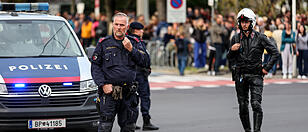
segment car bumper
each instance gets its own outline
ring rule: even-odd
[[[85,102],[81,106],[61,107],[55,107],[33,108],[7,108],[3,106],[0,102],[0,130],[18,130],[22,129],[24,130],[28,129],[28,120],[43,119],[61,119],[65,118],[66,120],[66,128],[87,128],[92,127],[96,125],[99,117],[98,113],[96,109],[96,106],[93,100],[96,98],[97,94],[90,94]]]

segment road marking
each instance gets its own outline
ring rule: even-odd
[[[153,91],[160,90],[166,90],[166,88],[158,87],[156,87],[152,88],[154,87],[150,88],[150,90],[155,90]]]
[[[295,83],[308,83],[308,80],[302,80],[297,82]]]
[[[293,82],[282,81],[280,82],[273,82],[273,84],[291,84]]]
[[[231,87],[235,87],[235,84],[226,84],[225,86]]]
[[[176,86],[173,88],[178,89],[193,89],[195,87],[191,86]]]
[[[199,87],[208,88],[217,88],[221,86],[219,85],[202,85]]]

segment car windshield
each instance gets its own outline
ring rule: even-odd
[[[48,56],[46,57],[53,56],[59,57],[66,56],[82,56],[82,53],[72,33],[69,29],[65,22],[61,21],[49,21],[43,20],[45,21],[35,20],[5,20],[0,22],[0,57],[33,57]]]

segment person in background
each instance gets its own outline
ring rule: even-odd
[[[224,44],[225,43],[223,42],[227,40],[223,40],[225,35],[226,37],[228,34],[228,32],[226,28],[224,27],[223,22],[223,16],[219,14],[217,14],[215,19],[216,21],[209,30],[210,31],[211,41],[213,44],[216,50],[215,58],[214,71],[216,72],[211,75],[215,75],[219,73],[219,68],[221,63],[223,52],[225,48]]]
[[[278,29],[273,31],[272,37],[275,41],[277,46],[277,48],[279,52],[279,58],[277,62],[276,69],[277,71],[277,69],[281,69],[282,65],[281,51],[280,50],[282,42],[281,43],[282,39],[282,32],[284,29],[284,24],[280,23],[278,26]],[[276,71],[273,71],[273,75],[277,74],[276,73]]]
[[[187,61],[187,57],[188,57],[191,46],[190,42],[186,39],[185,38],[185,33],[183,32],[181,32],[177,34],[178,37],[175,42],[176,49],[178,62],[178,67],[180,75],[180,76],[184,76],[184,71],[186,67]]]
[[[91,32],[92,26],[92,22],[91,22],[89,17],[85,17],[83,22],[82,24],[81,31],[81,35],[83,47],[85,49],[91,45],[92,41]]]
[[[206,39],[205,32],[207,31],[207,27],[202,18],[200,18],[196,20],[194,24],[194,30],[192,34],[192,38],[193,37],[195,41],[194,46],[194,59],[195,67],[198,68],[203,68],[205,66],[206,62]]]
[[[276,46],[277,47],[275,40],[272,38],[272,33],[270,29],[270,24],[267,24],[264,29],[265,29],[264,34],[265,35],[266,35],[270,42]],[[275,72],[276,70],[276,63],[275,63],[272,68],[272,70],[271,68],[266,76],[265,74],[265,78],[272,78],[274,70]],[[268,54],[268,53],[265,49],[264,51],[264,56],[263,65],[268,63],[268,62],[270,59],[270,54]]]
[[[300,24],[300,28],[299,26],[296,42],[296,47],[298,52],[297,56],[298,54],[297,63],[298,61],[299,74],[297,78],[300,79],[307,79],[308,69],[308,37],[305,26],[302,24]]]
[[[96,30],[99,25],[100,15],[96,16],[95,15],[95,19],[92,25],[91,32],[91,37],[95,39],[95,44],[98,42],[99,38],[99,36],[96,36]]]
[[[285,24],[285,30],[283,30],[282,35],[282,44],[280,49],[282,58],[282,65],[283,79],[291,79],[293,75],[292,76],[293,70],[293,58],[295,42],[295,33],[291,28],[291,23],[287,22]]]

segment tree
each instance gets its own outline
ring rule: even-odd
[[[158,12],[158,20],[161,21],[166,21],[166,0],[156,0],[156,8]]]

